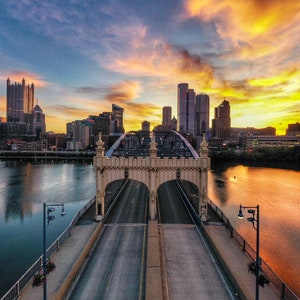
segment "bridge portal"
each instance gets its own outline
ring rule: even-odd
[[[98,142],[94,159],[94,165],[96,172],[96,219],[101,220],[105,213],[104,200],[106,187],[110,182],[121,179],[133,179],[142,182],[147,186],[149,193],[149,215],[152,220],[156,219],[157,215],[156,207],[157,193],[158,187],[167,181],[179,179],[190,181],[198,187],[199,207],[199,215],[202,221],[207,221],[207,199],[208,171],[210,167],[210,159],[208,156],[208,146],[204,135],[199,154],[195,151],[186,139],[175,130],[164,135],[152,133],[147,142],[147,137],[142,137],[136,136],[132,133],[124,133],[105,154],[105,147],[100,133]]]

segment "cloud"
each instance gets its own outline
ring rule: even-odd
[[[26,85],[33,83],[35,87],[39,88],[43,88],[47,87],[50,83],[42,79],[40,75],[24,70],[3,70],[5,71],[1,72],[5,74],[5,76],[0,76],[0,80],[6,82],[7,78],[11,79],[10,80],[10,84],[14,84],[14,82],[21,83],[24,78],[25,80]]]
[[[281,54],[281,59],[289,54],[295,46],[293,41],[299,40],[300,34],[298,29],[300,22],[300,3],[293,1],[284,1],[280,0],[268,1],[233,1],[229,0],[219,1],[215,0],[209,1],[187,0],[185,6],[186,10],[185,18],[198,18],[204,22],[208,23],[213,22],[219,35],[222,39],[227,41],[227,46],[234,50],[233,56],[238,54],[240,58],[253,60],[253,59],[270,55],[277,55]]]
[[[199,55],[191,53],[188,49],[176,45],[172,45],[165,41],[152,36],[148,32],[147,28],[142,25],[139,26],[127,25],[127,28],[112,27],[111,35],[115,36],[122,48],[121,52],[117,46],[108,42],[106,45],[108,54],[105,56],[101,55],[96,58],[100,66],[112,71],[121,73],[128,76],[137,77],[141,79],[147,77],[156,78],[168,84],[183,81],[196,82],[200,86],[208,86],[212,84],[214,75],[213,67],[203,58]]]

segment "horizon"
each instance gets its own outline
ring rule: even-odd
[[[141,129],[141,121],[148,120],[152,127],[161,124],[162,106],[172,106],[172,116],[177,117],[177,84],[186,81],[195,92],[208,94],[210,98],[210,128],[214,109],[225,99],[229,101],[231,108],[231,127],[249,127],[262,128],[270,126],[276,128],[276,134],[284,135],[288,125],[300,122],[300,72],[299,68],[300,58],[300,3],[288,2],[283,4],[281,0],[269,2],[248,1],[244,3],[233,3],[229,0],[204,2],[193,0],[176,1],[176,6],[172,0],[149,2],[117,0],[110,3],[101,3],[74,1],[68,4],[55,0],[48,3],[20,0],[0,3],[1,44],[0,49],[0,116],[6,118],[6,81],[9,76],[11,82],[20,82],[24,77],[27,84],[35,83],[35,97],[46,116],[47,131],[66,132],[66,123],[110,110],[113,103],[124,108],[124,122],[126,131]]]

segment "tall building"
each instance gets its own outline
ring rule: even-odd
[[[28,85],[25,84],[25,79],[23,79],[21,84],[16,82],[14,84],[10,84],[10,80],[8,77],[7,82],[7,122],[12,123],[10,122],[19,123],[26,123],[29,127],[31,124],[31,115],[33,111],[34,105],[34,84]]]
[[[209,113],[210,99],[208,95],[206,94],[201,93],[201,94],[196,95],[195,112],[195,135],[198,136],[202,136],[204,132],[206,132],[209,127]]]
[[[209,112],[210,100],[208,95],[202,93],[197,95],[193,89],[189,89],[187,83],[182,83],[178,85],[177,103],[178,121],[178,128],[179,132],[184,133],[190,134],[194,137],[198,136],[202,136],[205,131],[209,128]]]
[[[224,100],[219,106],[215,108],[214,113],[214,118],[212,121],[212,136],[221,139],[226,140],[230,138],[230,129],[231,125],[230,110],[230,105],[228,101],[224,99]]]
[[[162,116],[162,126],[169,127],[171,128],[172,122],[171,118],[172,116],[172,107],[170,106],[165,106],[163,107]]]
[[[150,132],[150,122],[146,121],[143,121],[142,124],[142,129],[141,130],[143,131]]]
[[[112,104],[112,123],[113,121],[112,127],[112,131],[110,132],[117,133],[124,133],[123,120],[123,116],[124,108],[121,107],[115,104]]]
[[[33,135],[36,135],[38,139],[41,139],[44,134],[45,134],[46,130],[45,115],[39,105],[38,104],[34,107],[32,115],[32,131]]]
[[[187,102],[188,84],[186,83],[180,83],[182,84],[178,84],[177,99],[177,111],[178,131],[181,132],[185,132],[187,127]]]

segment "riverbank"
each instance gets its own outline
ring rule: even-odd
[[[0,153],[0,160],[13,160],[43,163],[54,162],[78,162],[93,163],[93,157],[95,156],[95,152],[91,151],[84,151],[80,152],[70,151],[5,151],[1,150]]]
[[[248,166],[257,167],[270,167],[284,169],[296,170],[300,170],[300,147],[294,147],[292,148],[262,148],[254,149],[250,151],[235,150],[231,150],[213,151],[210,154],[212,165],[221,163],[238,165],[240,164]]]

